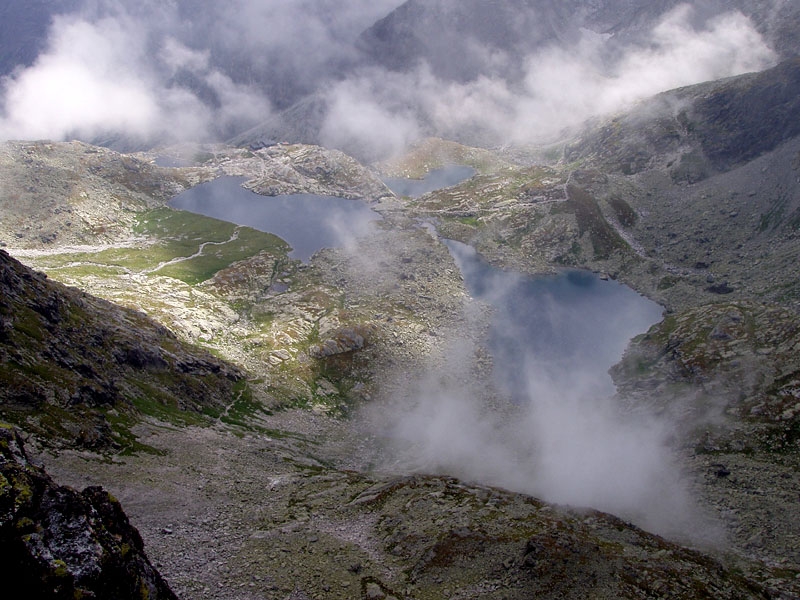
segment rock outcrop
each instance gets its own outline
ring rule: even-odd
[[[0,170],[3,174],[3,186],[0,190],[0,205],[9,206],[0,219],[0,244],[23,248],[41,248],[53,245],[110,244],[128,240],[130,229],[138,212],[165,204],[168,199],[208,175],[195,173],[192,169],[163,169],[147,162],[103,148],[79,142],[4,142],[0,147]]]
[[[312,145],[296,144],[276,144],[250,152],[226,150],[231,156],[219,162],[220,168],[226,175],[248,177],[244,187],[264,196],[294,194],[310,194],[372,200],[393,195],[377,175],[343,152]]]
[[[89,487],[81,492],[55,484],[45,471],[30,462],[18,432],[0,423],[0,577],[6,597],[48,598],[53,599],[94,598],[176,600],[176,596],[145,555],[143,542],[139,533],[129,522],[121,506],[110,494],[99,487]]]

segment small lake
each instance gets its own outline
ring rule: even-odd
[[[477,172],[472,167],[456,165],[431,170],[423,179],[389,178],[384,178],[383,181],[392,192],[399,196],[405,196],[415,198],[430,192],[456,185],[471,178]]]
[[[355,239],[369,232],[374,222],[382,218],[363,202],[335,197],[306,194],[275,196],[262,196],[240,186],[246,179],[239,177],[222,177],[213,181],[201,184],[183,192],[170,201],[170,206],[275,234],[288,242],[293,249],[289,256],[306,262],[317,251],[323,248],[347,247]]]
[[[530,277],[494,268],[477,255],[472,247],[453,241],[445,241],[461,270],[470,294],[475,298],[488,302],[494,309],[490,333],[490,346],[495,362],[495,374],[502,388],[520,403],[526,398],[528,381],[524,375],[533,366],[550,379],[552,384],[570,386],[579,378],[593,386],[599,394],[612,394],[615,390],[607,369],[619,361],[630,339],[644,332],[662,319],[662,307],[618,282],[601,280],[594,272],[567,270],[556,275]]]

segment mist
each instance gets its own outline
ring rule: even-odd
[[[102,141],[120,139],[135,147],[175,142],[223,140],[273,116],[275,110],[286,106],[310,92],[354,59],[353,41],[362,30],[399,4],[399,0],[350,0],[344,4],[328,0],[272,1],[237,0],[227,3],[178,1],[169,3],[147,1],[132,3],[119,0],[85,0],[77,12],[53,16],[44,49],[29,67],[21,66],[2,80],[0,138]]]
[[[576,39],[541,46],[527,55],[516,56],[469,38],[467,55],[488,71],[468,81],[443,80],[424,60],[399,73],[365,59],[357,47],[360,34],[403,2],[399,0],[274,0],[269,3],[241,0],[228,3],[85,0],[78,12],[53,17],[44,49],[29,67],[22,66],[2,80],[0,138],[105,141],[121,140],[131,147],[181,141],[225,140],[266,122],[271,136],[282,140],[284,131],[311,130],[308,140],[345,150],[367,162],[397,154],[422,137],[435,135],[477,145],[535,144],[554,141],[592,117],[621,111],[637,101],[667,89],[766,68],[777,59],[752,22],[736,10],[703,20],[687,5],[678,6],[633,42],[581,29]],[[310,97],[320,99],[324,108],[320,123],[286,123],[281,120],[303,118],[287,109]],[[513,64],[513,79],[496,74],[492,66]]]
[[[697,507],[671,442],[676,434],[674,424],[664,417],[623,410],[607,370],[619,360],[630,339],[661,319],[662,308],[616,282],[602,282],[587,273],[547,281],[493,269],[480,260],[469,246],[448,242],[452,252],[467,281],[473,301],[465,308],[465,329],[451,336],[420,374],[399,373],[386,399],[362,411],[365,426],[384,440],[382,468],[392,472],[438,473],[530,494],[550,502],[607,511],[660,534],[699,543],[719,542],[712,518]],[[491,373],[475,361],[486,347],[492,354]],[[486,308],[491,309],[491,324],[487,331],[483,325]]]
[[[500,77],[483,76],[466,83],[441,80],[423,63],[411,72],[399,73],[376,69],[366,70],[335,85],[328,93],[333,107],[323,127],[322,142],[335,146],[374,145],[374,132],[380,132],[387,151],[402,152],[404,140],[413,139],[422,132],[477,145],[540,144],[556,141],[590,118],[619,112],[646,98],[666,90],[767,68],[776,61],[776,56],[748,18],[736,11],[723,14],[697,24],[693,8],[682,4],[665,15],[646,37],[647,44],[634,43],[618,48],[611,37],[583,29],[579,40],[568,47],[553,45],[521,59],[524,74],[520,81],[509,81]]]

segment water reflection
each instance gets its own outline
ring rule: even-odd
[[[359,201],[327,196],[304,194],[277,196],[263,196],[240,187],[245,178],[233,177],[224,177],[196,186],[176,196],[169,204],[174,207],[235,223],[278,235],[292,246],[291,257],[306,261],[319,249],[327,247],[348,247],[356,239],[369,231],[373,223],[382,218],[365,204]]]

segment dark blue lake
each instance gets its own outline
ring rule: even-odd
[[[602,280],[597,274],[570,269],[556,275],[530,277],[494,268],[479,257],[472,247],[453,241],[446,241],[462,273],[470,294],[475,298],[488,302],[494,309],[490,333],[490,345],[495,363],[495,372],[500,386],[521,402],[526,397],[528,378],[520,375],[530,373],[531,369],[546,375],[554,385],[572,385],[578,378],[592,386],[600,393],[613,393],[613,385],[607,371],[614,364],[619,361],[629,340],[662,319],[662,307],[618,282]]]
[[[250,191],[240,186],[246,179],[238,177],[222,177],[213,181],[196,186],[178,195],[169,202],[172,207],[185,210],[275,234],[288,242],[293,249],[289,256],[306,262],[318,249],[329,247],[344,247],[369,231],[373,223],[381,218],[363,202],[335,197],[304,194],[277,196],[264,196]]]
[[[440,189],[456,185],[471,178],[476,172],[473,167],[454,165],[432,170],[422,179],[390,178],[384,178],[383,182],[397,195],[415,198],[427,193]]]

